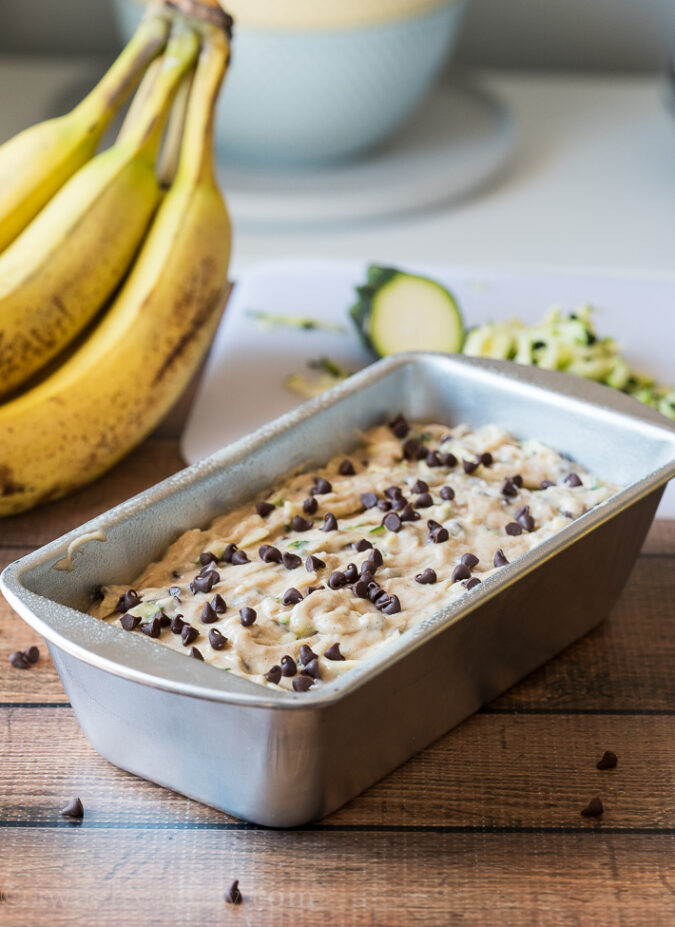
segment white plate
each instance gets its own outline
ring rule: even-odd
[[[298,405],[302,400],[283,385],[287,374],[307,371],[307,361],[326,355],[353,373],[373,360],[360,344],[346,311],[354,300],[354,287],[365,279],[365,263],[295,259],[264,263],[243,273],[236,286],[218,333],[181,442],[184,458],[191,464]],[[619,340],[631,365],[671,384],[675,379],[675,275],[632,276],[518,269],[498,270],[412,264],[404,269],[429,275],[446,284],[457,297],[468,327],[493,319],[502,320],[515,315],[528,322],[537,321],[554,303],[570,311],[587,302],[597,307],[596,324],[600,334],[611,335]],[[308,317],[343,326],[342,332],[276,327],[265,331],[248,313],[252,310]],[[659,511],[660,517],[675,517],[675,482],[667,491]]]
[[[491,94],[467,82],[456,80],[433,91],[415,117],[395,139],[368,156],[331,167],[288,170],[253,168],[220,161],[218,171],[234,222],[258,225],[322,224],[378,217],[441,206],[476,189],[494,175],[514,149],[516,134],[513,121],[503,104]]]

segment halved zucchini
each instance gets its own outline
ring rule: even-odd
[[[453,295],[439,283],[424,277],[405,273],[396,269],[371,265],[368,270],[367,283],[357,288],[358,300],[350,309],[350,314],[365,345],[380,357],[407,351],[423,350],[451,353],[460,352],[464,341],[464,327],[461,312]]]

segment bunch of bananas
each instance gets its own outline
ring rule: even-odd
[[[135,36],[94,90],[68,115],[31,127],[0,147],[0,518],[57,498],[101,475],[155,428],[183,390],[211,344],[226,291],[231,237],[228,213],[215,178],[213,160],[213,119],[216,100],[227,68],[231,21],[212,0],[167,0],[150,8]],[[140,83],[113,146],[95,154],[106,126],[140,78]]]

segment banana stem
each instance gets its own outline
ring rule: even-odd
[[[143,77],[139,86],[134,95],[116,139],[117,143],[126,141],[141,116],[162,68],[162,58],[157,58],[150,64]]]
[[[157,173],[160,186],[168,188],[171,184],[177,172],[180,155],[181,145],[184,133],[188,106],[194,74],[190,72],[183,79],[178,89],[170,115]]]
[[[177,89],[186,71],[194,64],[199,48],[199,39],[196,33],[178,22],[173,30],[164,54],[153,74],[147,74],[139,91],[145,98],[138,105],[137,114],[132,121],[127,120],[122,130],[123,140],[133,149],[147,148],[155,158],[161,140],[166,117]],[[145,80],[149,82],[144,92]]]
[[[208,178],[215,182],[213,147],[213,133],[216,103],[221,86],[226,73],[230,55],[230,45],[228,35],[219,27],[206,26],[202,34],[202,46],[191,90],[177,174],[176,182],[199,182]]]
[[[118,108],[136,84],[141,75],[148,65],[165,47],[169,31],[170,21],[166,15],[154,15],[142,21],[133,37],[105,75],[92,91],[79,103],[73,112],[87,119],[102,132]]]

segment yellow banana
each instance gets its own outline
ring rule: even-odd
[[[139,90],[143,104],[116,144],[84,165],[61,189],[32,222],[0,256],[0,397],[16,389],[65,348],[99,311],[117,287],[131,263],[160,199],[160,187],[154,170],[165,117],[182,75],[195,61],[200,44],[196,32],[177,26],[161,59],[146,76]]]
[[[63,495],[100,475],[151,431],[181,393],[209,347],[220,316],[227,277],[230,248],[230,224],[226,208],[215,179],[213,165],[213,117],[215,102],[228,61],[229,43],[222,30],[206,28],[190,98],[176,179],[160,206],[134,267],[104,318],[82,346],[51,376],[0,409],[0,515],[9,515]]]
[[[166,45],[170,22],[166,16],[154,14],[141,23],[135,35],[98,85],[68,114],[38,124],[18,134],[0,147],[0,252],[22,231],[67,179],[92,157],[105,128],[148,64]]]

